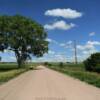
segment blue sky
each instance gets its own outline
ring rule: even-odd
[[[5,15],[3,14],[10,15],[20,14],[31,18],[42,24],[48,33],[48,38],[46,39],[50,42],[49,46],[49,50],[48,54],[45,54],[44,57],[40,58],[36,59],[38,58],[33,57],[33,61],[74,61],[73,41],[76,40],[77,44],[77,50],[79,62],[87,58],[91,53],[95,52],[100,51],[100,19],[99,21],[100,15],[100,1],[98,0],[0,0],[0,15]],[[14,53],[10,52],[11,51],[7,51],[4,53],[0,53],[1,56],[3,61],[15,61]]]

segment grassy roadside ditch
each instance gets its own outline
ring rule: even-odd
[[[58,71],[65,74],[73,77],[78,79],[87,83],[95,86],[100,88],[100,74],[92,72],[88,72],[83,69],[85,68],[81,68],[79,67],[83,67],[78,65],[77,67],[76,65],[74,66],[75,65],[70,66],[66,65],[63,67],[55,65],[49,65],[51,66],[47,65],[48,68]]]

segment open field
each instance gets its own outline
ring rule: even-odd
[[[86,81],[85,82],[93,85],[100,88],[100,74],[93,72],[91,72],[85,71],[84,65],[82,64],[76,64],[78,65],[72,64],[64,64],[63,66],[59,66],[59,63],[50,63],[52,64],[48,64],[47,67],[55,70],[63,73],[71,76],[77,78],[82,81]]]
[[[3,71],[1,72],[6,71],[16,69],[18,68],[16,63],[0,63],[0,72]]]
[[[25,68],[18,68],[16,63],[1,63],[0,66],[0,84],[1,84],[8,81],[9,80],[21,74],[22,73],[23,73],[29,70],[30,68],[31,65],[33,67],[34,66],[35,68],[36,64],[32,64],[32,63],[27,64]],[[32,69],[32,68],[31,67],[31,69]]]

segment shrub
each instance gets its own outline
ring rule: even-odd
[[[48,63],[48,66],[52,66],[52,64],[50,63]]]
[[[29,69],[32,70],[34,69],[33,66],[30,66]]]
[[[44,62],[44,65],[48,65],[48,62]]]
[[[94,70],[95,71],[99,73],[100,73],[100,64],[97,64]]]
[[[64,66],[63,62],[60,62],[59,65],[59,67],[63,67]]]
[[[92,54],[89,58],[84,61],[85,69],[88,71],[93,71],[100,72],[100,53],[94,53],[96,54]]]

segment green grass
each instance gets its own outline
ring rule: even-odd
[[[67,75],[69,75],[80,80],[93,85],[100,88],[100,74],[93,72],[89,72],[85,71],[84,65],[82,64],[76,64],[78,65],[72,64],[66,64],[62,67],[58,65],[60,64],[51,64],[51,66],[47,66],[47,67],[52,69],[63,73]]]
[[[0,63],[0,73],[2,71],[6,71],[11,70],[18,69],[18,67],[17,63]],[[22,67],[25,68],[29,68],[30,66],[34,67],[37,66],[37,63],[28,63],[24,66]]]
[[[7,71],[3,72],[0,72],[0,84],[1,84],[8,81],[9,80],[17,76],[26,71],[28,70],[25,69],[16,69]]]
[[[2,71],[6,71],[16,69],[18,68],[16,63],[0,63],[0,73]]]
[[[18,68],[16,63],[0,63],[0,84],[4,83],[17,76],[20,75],[20,74],[25,72],[29,70],[29,69],[35,69],[36,66],[37,65],[32,63],[26,64],[26,66],[22,68]],[[32,68],[30,68],[30,67],[31,67]]]

